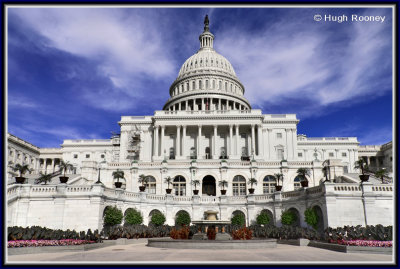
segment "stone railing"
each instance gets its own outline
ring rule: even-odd
[[[261,110],[257,109],[253,109],[251,110],[221,110],[193,111],[163,111],[165,110],[159,111],[155,111],[155,116],[168,116],[172,115],[177,116],[200,115],[236,115],[240,114],[253,115],[261,116],[262,114]]]
[[[14,200],[21,196],[33,198],[37,197],[51,199],[55,199],[60,196],[56,194],[62,194],[62,197],[71,198],[84,195],[90,197],[97,196],[115,200],[121,199],[127,202],[136,202],[156,204],[214,204],[246,204],[250,202],[257,204],[263,204],[271,202],[296,200],[309,197],[313,198],[326,195],[335,196],[345,195],[359,196],[363,193],[375,193],[379,196],[393,196],[393,185],[389,184],[376,184],[366,183],[362,184],[352,183],[326,183],[318,186],[307,188],[301,188],[295,191],[283,192],[277,192],[269,194],[238,196],[176,196],[169,194],[162,195],[132,192],[121,189],[108,188],[98,184],[90,185],[74,185],[68,186],[60,184],[46,185],[13,184],[7,188],[7,198],[9,202]]]
[[[308,141],[330,141],[328,142],[335,141],[341,141],[358,142],[356,137],[308,137],[298,136],[297,139],[299,141],[305,142]]]

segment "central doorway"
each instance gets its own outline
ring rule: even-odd
[[[212,196],[216,196],[216,181],[214,177],[209,175],[208,175],[203,178],[202,189],[202,194],[205,195]]]

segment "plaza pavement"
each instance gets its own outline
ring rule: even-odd
[[[382,254],[348,253],[337,252],[313,247],[278,244],[277,248],[261,249],[231,249],[227,250],[221,249],[217,250],[189,249],[171,249],[147,247],[147,239],[139,239],[134,244],[120,245],[114,245],[102,248],[87,251],[75,252],[42,253],[36,254],[12,255],[8,255],[6,264],[19,263],[37,263],[41,264],[48,263],[88,263],[92,264],[99,263],[104,264],[104,262],[117,263],[138,264],[161,263],[165,264],[172,263],[183,263],[188,264],[197,262],[202,264],[213,263],[230,263],[235,264],[244,263],[248,264],[253,263],[275,264],[292,263],[344,263],[348,264],[352,263],[377,264],[393,264],[393,260],[392,255]]]

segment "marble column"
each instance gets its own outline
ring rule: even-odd
[[[182,136],[182,156],[186,157],[185,146],[186,130],[186,125],[183,125]]]
[[[214,125],[214,131],[213,140],[212,147],[213,145],[212,151],[213,159],[218,159],[217,152],[216,147],[217,149],[217,125]]]
[[[263,155],[263,140],[262,129],[262,125],[257,125],[257,132],[258,138],[257,143],[258,141],[257,146],[258,152],[257,152],[259,157],[262,157]]]
[[[233,125],[229,125],[229,132],[230,138],[229,143],[230,141],[229,150],[229,155],[232,156],[234,155],[233,136]]]
[[[267,137],[268,141],[268,159],[271,159],[271,143],[272,145],[271,141],[271,137],[272,129],[267,129],[268,135],[268,139]]]
[[[205,105],[204,98],[201,98],[201,110],[204,111],[205,111]]]
[[[154,150],[153,152],[154,156],[158,157],[159,156],[158,145],[158,138],[159,126],[154,126],[154,132],[153,136],[154,144]]]
[[[200,154],[201,140],[201,132],[202,126],[200,125],[198,125],[198,130],[197,145],[196,153],[197,155],[197,159],[200,159],[200,155],[201,156]]]
[[[221,107],[221,98],[219,98],[218,101],[218,110],[222,110]]]
[[[180,142],[181,144],[180,138],[180,134],[181,126],[177,126],[177,130],[176,143],[176,156],[179,157],[181,156],[180,151]]]
[[[253,123],[251,126],[251,149],[250,153],[252,156],[250,157],[252,157],[256,154],[255,149],[255,126]]]
[[[239,136],[240,136],[239,131],[239,125],[234,126],[236,127],[236,157],[237,155],[240,159],[240,151]]]
[[[165,159],[164,148],[164,143],[163,139],[164,141],[165,130],[165,126],[163,126],[165,125],[161,126],[161,130],[160,145],[160,149],[161,153],[160,151],[161,157],[162,155]]]

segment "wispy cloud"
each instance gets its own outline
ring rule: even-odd
[[[393,140],[393,135],[392,130],[393,129],[384,127],[385,128],[377,128],[373,130],[368,130],[368,132],[363,132],[358,139],[362,145],[381,145],[388,142]]]
[[[35,101],[31,100],[26,97],[20,96],[8,96],[8,107],[11,108],[23,108],[30,109],[37,108],[38,106],[38,105]]]
[[[268,25],[260,26],[260,30],[256,33],[247,31],[238,25],[222,33],[215,44],[233,64],[240,79],[246,87],[246,96],[253,105],[261,107],[294,105],[297,113],[304,117],[315,116],[328,111],[335,105],[348,105],[363,98],[381,95],[391,90],[391,68],[391,52],[390,21],[385,24],[377,23],[353,23],[343,24],[339,39],[326,25],[316,24],[310,15],[310,22],[301,22],[295,23],[287,18]],[[375,10],[364,13],[368,14],[381,15],[382,11]]]

